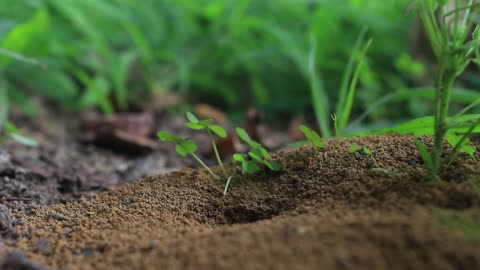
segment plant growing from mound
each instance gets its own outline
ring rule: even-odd
[[[353,154],[354,153],[358,152],[362,152],[366,155],[369,156],[373,153],[372,152],[368,147],[361,147],[360,145],[356,144],[352,144],[349,149],[349,153]]]
[[[470,134],[480,132],[480,114],[466,114],[469,110],[480,104],[480,99],[476,100],[455,115],[450,117],[449,106],[452,100],[453,86],[457,77],[461,75],[470,62],[480,64],[480,30],[473,17],[472,10],[478,7],[478,3],[469,0],[466,6],[459,6],[464,1],[456,1],[453,9],[449,8],[446,0],[418,0],[416,4],[433,52],[438,63],[437,70],[437,79],[434,91],[434,112],[433,116],[418,118],[392,128],[372,131],[357,135],[394,133],[405,134],[414,134],[415,142],[428,172],[427,178],[432,181],[438,180],[441,170],[452,163],[460,153],[468,153],[473,159],[476,148],[468,144]],[[422,135],[433,135],[434,139],[433,145],[431,150],[417,137]],[[445,138],[453,148],[445,155],[441,156],[444,149],[443,142]]]
[[[223,138],[227,135],[225,130],[221,127],[217,125],[213,125],[213,119],[200,120],[193,114],[191,112],[187,112],[186,115],[188,122],[185,123],[186,126],[194,130],[206,130],[211,140],[213,149],[218,163],[222,171],[226,176],[227,174],[222,161],[220,157],[218,152],[213,134],[214,133]],[[211,174],[214,178],[219,179],[219,177],[194,153],[197,149],[197,145],[191,139],[187,138],[182,138],[174,135],[166,131],[160,131],[156,134],[160,140],[172,143],[174,143],[176,147],[176,151],[180,156],[185,157],[188,155],[192,156],[195,160]]]
[[[226,171],[223,165],[223,163],[219,155],[218,151],[213,134],[214,133],[222,138],[226,138],[227,134],[225,130],[220,126],[212,124],[214,120],[210,119],[200,120],[191,112],[187,112],[186,115],[188,121],[190,121],[186,123],[186,126],[194,130],[206,130],[210,138],[212,145],[213,150],[217,161],[223,173],[227,175]]]
[[[166,131],[158,131],[157,134],[158,138],[162,141],[174,143],[176,148],[176,151],[180,156],[185,157],[188,155],[192,156],[197,162],[211,174],[214,178],[219,179],[219,177],[194,153],[197,149],[197,145],[191,139],[187,138],[182,138],[174,135]]]
[[[25,145],[32,146],[36,146],[39,144],[34,140],[24,136],[20,134],[20,130],[13,124],[7,121],[9,104],[6,90],[5,86],[0,80],[0,145],[7,139],[11,139],[21,143]]]
[[[447,8],[447,0],[423,0],[418,2],[420,15],[433,51],[438,63],[437,80],[433,121],[434,133],[434,144],[430,154],[421,141],[417,139],[416,142],[428,171],[430,179],[436,179],[443,166],[451,163],[455,159],[459,152],[469,152],[472,156],[475,149],[467,144],[469,135],[476,130],[480,120],[480,115],[474,115],[466,119],[461,117],[465,111],[454,117],[449,117],[449,110],[452,88],[457,77],[461,75],[473,58],[477,64],[479,60],[480,38],[480,30],[471,17],[471,12],[474,7],[474,0],[469,0],[467,6],[460,6],[461,1],[455,1],[455,7],[452,11]],[[446,157],[442,157],[443,143],[444,138],[448,140],[453,148]],[[472,40],[469,40],[469,32],[474,28]],[[436,17],[436,11],[440,11],[440,18]],[[454,128],[462,128],[457,133]]]
[[[267,150],[259,143],[251,139],[248,134],[244,129],[237,127],[236,132],[240,139],[247,143],[250,148],[248,152],[248,156],[238,153],[233,155],[233,160],[241,165],[242,169],[245,173],[252,174],[264,170],[266,167],[272,171],[279,171],[283,169],[283,165],[279,162],[271,160],[271,157]]]
[[[261,144],[253,140],[251,140],[246,131],[238,127],[236,130],[239,137],[250,146],[248,156],[238,153],[233,155],[233,160],[241,165],[243,172],[251,174],[261,171],[267,168],[273,171],[278,171],[283,169],[283,165],[276,161],[272,161],[269,153]],[[213,120],[210,119],[200,120],[193,114],[187,111],[186,116],[188,121],[184,124],[189,128],[195,130],[206,130],[212,143],[212,147],[218,164],[227,180],[223,193],[225,196],[233,176],[229,176],[225,169],[217,148],[214,137],[214,133],[220,137],[225,138],[227,135],[226,131],[221,127],[213,124]],[[180,156],[185,157],[189,155],[195,159],[202,167],[206,169],[208,173],[216,179],[220,179],[220,177],[216,174],[202,161],[200,157],[196,154],[197,146],[190,138],[183,138],[174,135],[166,131],[160,131],[156,134],[161,141],[169,142],[175,144],[176,151]]]
[[[318,148],[323,148],[325,145],[322,140],[319,134],[313,130],[308,127],[304,125],[300,125],[299,127],[300,131],[304,134],[306,138],[308,143],[309,143],[313,146],[314,146],[315,151]]]

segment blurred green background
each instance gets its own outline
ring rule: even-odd
[[[410,0],[187,0],[24,0],[20,1],[0,0],[0,47],[36,59],[48,67],[46,69],[0,56],[0,76],[8,85],[10,100],[29,114],[34,114],[36,110],[29,97],[33,94],[41,95],[69,109],[98,108],[104,112],[125,111],[139,104],[155,91],[175,91],[187,97],[190,102],[205,102],[224,110],[235,120],[250,105],[262,109],[269,120],[279,123],[299,114],[313,120],[312,99],[308,71],[308,60],[313,38],[316,46],[315,64],[331,104],[335,104],[343,75],[355,41],[363,28],[368,27],[367,34],[373,41],[360,75],[353,114],[358,115],[384,96],[417,85],[419,77],[424,75],[423,65],[411,59],[409,52],[409,34],[414,26],[415,12],[409,12]],[[412,100],[394,110],[379,106],[366,120],[373,122],[386,119],[409,118],[427,113],[425,106],[419,106],[418,101]]]

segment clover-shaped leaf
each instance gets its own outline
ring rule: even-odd
[[[212,125],[213,121],[212,119],[199,120],[195,115],[190,112],[187,112],[186,115],[188,121],[185,125],[190,128],[196,130],[201,130],[206,129],[216,134],[220,137],[225,138],[227,135],[226,131],[220,126],[216,125]]]
[[[187,154],[192,153],[194,153],[197,149],[197,148],[196,144],[192,141],[188,139],[186,139],[176,144],[176,149],[177,153],[183,157],[187,156]]]
[[[221,126],[215,125],[209,125],[208,127],[209,129],[220,137],[223,138],[225,138],[227,135],[226,131]]]
[[[157,135],[160,140],[173,143],[178,143],[183,140],[182,138],[174,135],[166,131],[161,131],[157,132]]]
[[[263,146],[259,143],[251,139],[248,134],[245,130],[239,127],[237,127],[236,130],[237,135],[246,143],[252,148],[261,147]]]

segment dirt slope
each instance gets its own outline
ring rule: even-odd
[[[214,181],[202,171],[187,169],[175,173],[150,177],[75,203],[38,207],[31,210],[14,213],[18,238],[8,243],[8,250],[20,250],[36,263],[46,265],[54,269],[480,269],[480,197],[473,185],[479,178],[480,167],[465,156],[444,174],[445,183],[434,185],[422,183],[422,162],[411,137],[389,136],[360,138],[329,142],[326,148],[315,152],[309,147],[278,153],[286,168],[283,172],[236,177],[226,197],[222,195],[223,183]],[[350,154],[347,149],[353,141],[374,151],[370,157],[361,153]],[[391,175],[368,172],[372,167],[390,170],[409,168],[406,172]]]

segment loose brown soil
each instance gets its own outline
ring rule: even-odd
[[[330,141],[326,148],[316,152],[309,148],[279,152],[276,157],[284,162],[285,170],[281,172],[236,177],[226,196],[222,196],[223,182],[214,181],[204,171],[188,169],[166,175],[153,176],[77,202],[47,206],[38,206],[14,211],[13,216],[17,238],[6,242],[8,247],[2,253],[18,250],[4,260],[4,267],[12,267],[12,257],[17,259],[19,250],[32,261],[24,269],[41,269],[40,265],[46,265],[54,269],[480,269],[480,197],[475,185],[479,178],[480,165],[464,156],[441,176],[447,181],[440,184],[429,184],[422,182],[424,173],[422,162],[411,136],[375,136],[366,138]],[[361,153],[351,154],[347,151],[352,142],[368,147],[374,152],[370,157]],[[372,167],[389,170],[408,169],[402,173],[390,174],[368,172]],[[424,138],[424,142],[430,143],[430,138]]]

